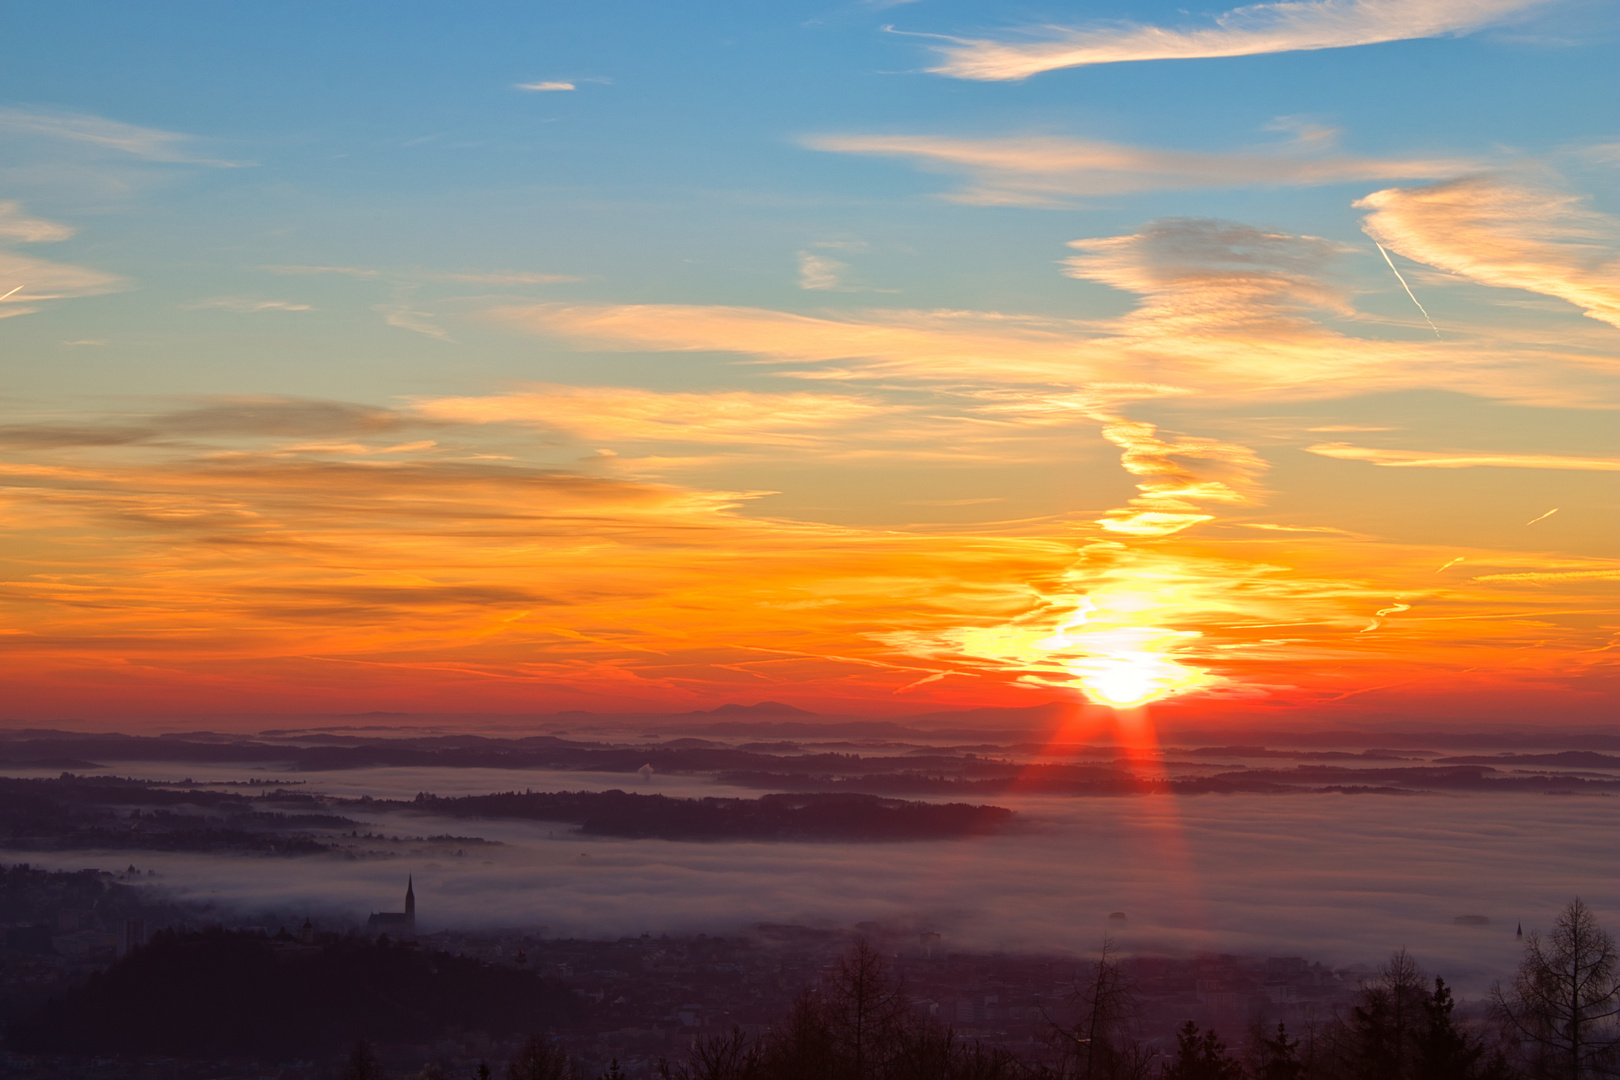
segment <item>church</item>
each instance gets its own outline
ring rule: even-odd
[[[374,912],[369,916],[366,929],[368,935],[373,936],[385,934],[396,940],[413,940],[416,935],[415,901],[412,877],[408,877],[403,912]]]

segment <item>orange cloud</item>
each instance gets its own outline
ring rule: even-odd
[[[1444,269],[1490,286],[1522,289],[1566,300],[1592,318],[1620,327],[1620,221],[1587,208],[1575,196],[1487,177],[1474,177],[1418,188],[1381,190],[1355,204],[1372,210],[1363,223],[1367,233],[1382,245],[1413,260]]]
[[[1603,378],[1604,360],[1573,349],[1486,339],[1435,341],[1358,337],[1324,325],[1323,315],[1345,321],[1356,316],[1350,290],[1331,273],[1341,246],[1320,238],[1283,234],[1228,222],[1169,218],[1124,236],[1076,241],[1065,273],[1139,294],[1137,309],[1105,322],[988,312],[867,310],[811,315],[727,306],[546,304],[495,308],[489,317],[515,327],[562,337],[584,348],[738,352],[772,363],[803,364],[791,373],[803,378],[907,379],[934,385],[955,383],[1000,390],[1022,385],[1066,398],[1077,390],[1102,403],[1188,392],[1224,398],[1331,396],[1390,389],[1432,386],[1527,404],[1586,407],[1615,402],[1615,386]]]
[[[1587,471],[1620,471],[1620,459],[1505,453],[1465,453],[1459,454],[1363,448],[1343,443],[1328,443],[1305,447],[1308,452],[1337,459],[1364,461],[1380,466],[1391,467],[1455,468],[1496,467]]]
[[[552,384],[500,395],[433,399],[417,403],[417,412],[429,419],[462,423],[506,422],[549,427],[603,440],[663,440],[754,445],[797,445],[823,441],[831,431],[898,410],[877,401],[829,394],[722,391],[706,393],[660,392],[632,388],[571,386]]]
[[[1051,205],[1071,198],[1179,188],[1257,186],[1306,186],[1385,179],[1425,179],[1453,175],[1478,166],[1459,159],[1371,159],[1318,153],[1319,146],[1309,142],[1224,154],[1165,150],[1092,140],[1051,136],[1000,137],[979,139],[924,135],[824,135],[805,139],[805,145],[824,151],[906,158],[930,170],[967,174],[972,184],[949,197],[954,201],[982,205]]]
[[[901,530],[844,527],[750,516],[750,494],[596,476],[532,464],[464,460],[482,425],[435,419],[444,440],[399,440],[410,415],[335,403],[250,398],[105,425],[93,417],[10,443],[25,458],[0,463],[0,629],[8,643],[0,661],[12,708],[260,711],[394,707],[446,709],[669,708],[761,693],[829,708],[1013,703],[1064,690],[1122,704],[1168,694],[1188,708],[1273,700],[1312,706],[1386,679],[1435,678],[1507,655],[1522,657],[1498,681],[1577,684],[1612,653],[1590,653],[1608,610],[1590,590],[1613,566],[1467,552],[1486,577],[1436,585],[1437,550],[1316,533],[1231,537],[1221,530],[1132,535],[1078,520]],[[1250,496],[1257,461],[1241,446],[1164,435],[1148,425],[1115,419],[1113,435],[1149,498],[1184,498],[1219,507]],[[1525,606],[1524,576],[1553,574],[1571,587]],[[303,447],[276,442],[288,436],[327,440]]]

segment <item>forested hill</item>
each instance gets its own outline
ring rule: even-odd
[[[139,1053],[192,1057],[255,1056],[271,1060],[328,1055],[350,1046],[358,1035],[386,1042],[425,1042],[450,1029],[521,1033],[564,1024],[578,1011],[578,1000],[560,985],[525,972],[419,948],[335,938],[308,949],[253,933],[216,930],[193,933],[162,932],[149,944],[25,1020],[10,1025],[7,1048],[27,1053]]]
[[[1013,811],[997,806],[916,802],[853,793],[769,795],[754,799],[720,798],[689,799],[612,790],[604,792],[515,792],[456,797],[419,794],[411,804],[414,808],[448,816],[553,821],[579,825],[584,832],[596,835],[677,840],[876,841],[948,839],[994,832],[1012,823]]]

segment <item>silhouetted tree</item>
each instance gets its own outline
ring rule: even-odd
[[[1256,1064],[1254,1069],[1256,1080],[1299,1080],[1306,1075],[1306,1063],[1301,1060],[1298,1053],[1299,1041],[1289,1039],[1285,1024],[1278,1023],[1275,1037],[1267,1037],[1260,1029],[1255,1031]]]
[[[700,1037],[694,1040],[687,1061],[672,1066],[667,1060],[659,1062],[659,1075],[667,1080],[749,1080],[760,1075],[761,1047],[739,1028],[734,1027],[730,1034]]]
[[[1069,1025],[1053,1023],[1053,1039],[1062,1054],[1062,1074],[1077,1080],[1138,1080],[1148,1072],[1148,1057],[1130,1036],[1129,1025],[1137,1016],[1139,1008],[1131,980],[1112,956],[1112,942],[1105,938],[1099,959],[1085,980],[1077,985],[1075,996],[1077,1016]]]
[[[1454,1003],[1451,991],[1442,978],[1436,977],[1433,991],[1423,1002],[1423,1026],[1416,1045],[1416,1073],[1423,1080],[1482,1080],[1506,1076],[1506,1065],[1499,1055],[1488,1057],[1486,1043],[1477,1035],[1471,1034],[1458,1026],[1453,1015]]]
[[[836,1055],[827,1011],[813,994],[806,992],[797,998],[785,1019],[770,1031],[760,1052],[762,1074],[774,1080],[828,1080],[836,1075]]]
[[[1241,1080],[1243,1073],[1242,1064],[1228,1054],[1227,1048],[1213,1029],[1202,1033],[1194,1022],[1188,1021],[1177,1031],[1177,1048],[1175,1060],[1164,1067],[1161,1073],[1163,1080]]]
[[[381,1062],[368,1042],[358,1041],[351,1050],[340,1074],[342,1080],[386,1080],[386,1073]]]
[[[1577,897],[1562,910],[1548,939],[1533,932],[1525,938],[1523,958],[1510,991],[1497,987],[1493,993],[1494,1004],[1510,1038],[1520,1044],[1532,1075],[1568,1080],[1611,1074],[1616,1064],[1616,1019],[1620,1014],[1620,961],[1613,939],[1600,927],[1590,909]]]
[[[1415,1074],[1418,1039],[1423,1030],[1424,1004],[1428,996],[1423,971],[1403,948],[1392,954],[1373,979],[1363,983],[1357,992],[1348,1016],[1335,1033],[1336,1072],[1355,1080],[1428,1080]]]
[[[901,983],[892,976],[883,958],[861,939],[834,967],[824,1005],[834,1048],[851,1080],[864,1080],[879,1073],[894,1050],[907,1012],[907,1003]]]
[[[516,1059],[508,1063],[507,1080],[570,1080],[572,1071],[564,1049],[543,1037],[536,1035],[528,1038]]]

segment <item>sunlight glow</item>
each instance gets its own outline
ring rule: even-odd
[[[1218,684],[1222,680],[1205,669],[1185,664],[1175,655],[1203,636],[1197,632],[1140,624],[1165,611],[1154,590],[1118,589],[1075,598],[1068,617],[1054,633],[1017,625],[961,630],[955,636],[962,653],[1023,671],[1019,681],[1049,686],[1078,686],[1091,701],[1118,709],[1127,709]]]

